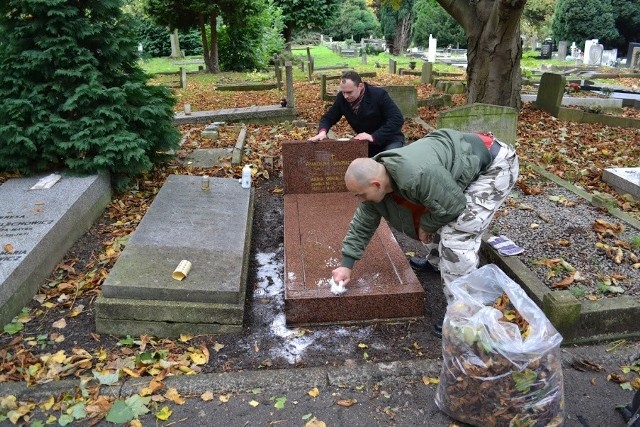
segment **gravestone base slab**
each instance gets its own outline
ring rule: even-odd
[[[341,255],[341,243],[357,205],[357,200],[351,193],[286,194],[284,199],[285,243],[285,315],[287,325],[342,324],[351,324],[416,318],[424,315],[424,291],[421,285],[386,222],[382,220],[366,250],[363,259],[357,262],[352,272],[352,279],[345,294],[336,297],[330,290],[331,271],[340,265]]]
[[[242,331],[244,310],[244,291],[242,297],[242,303],[236,304],[214,304],[186,302],[173,302],[154,300],[138,300],[100,297],[96,299],[96,324],[97,331],[121,337],[126,330],[126,335],[135,335],[150,334],[156,336],[169,337],[174,338],[186,332],[190,334],[207,334],[236,333]]]

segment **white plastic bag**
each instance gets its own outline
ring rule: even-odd
[[[560,352],[561,337],[539,307],[527,296],[520,286],[503,273],[496,265],[489,264],[453,282],[449,288],[453,297],[447,308],[443,325],[443,362],[435,402],[440,409],[454,419],[477,426],[557,426],[563,423],[565,414]],[[500,310],[493,306],[500,297],[500,302],[509,301],[512,310]],[[506,316],[513,317],[514,313],[519,313],[520,326],[508,320]]]

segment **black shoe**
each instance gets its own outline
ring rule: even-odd
[[[421,257],[411,257],[409,261],[410,266],[416,271],[423,272],[438,272],[425,258]]]
[[[432,332],[432,335],[436,336],[438,338],[442,338],[442,324],[440,323],[436,324],[434,324]]]

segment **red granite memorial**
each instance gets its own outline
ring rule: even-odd
[[[291,141],[283,143],[282,154],[284,187],[285,295],[285,312],[287,325],[307,325],[329,323],[354,323],[419,317],[424,315],[424,291],[386,222],[382,220],[363,257],[354,267],[352,280],[345,294],[337,296],[330,292],[331,271],[341,263],[341,243],[359,201],[344,187],[344,173],[352,159],[367,156],[367,142],[354,140],[348,141],[326,140],[314,143],[307,141]]]

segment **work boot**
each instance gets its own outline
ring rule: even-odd
[[[410,266],[415,270],[413,271],[422,272],[438,272],[425,258],[421,257],[411,257],[409,261]]]

